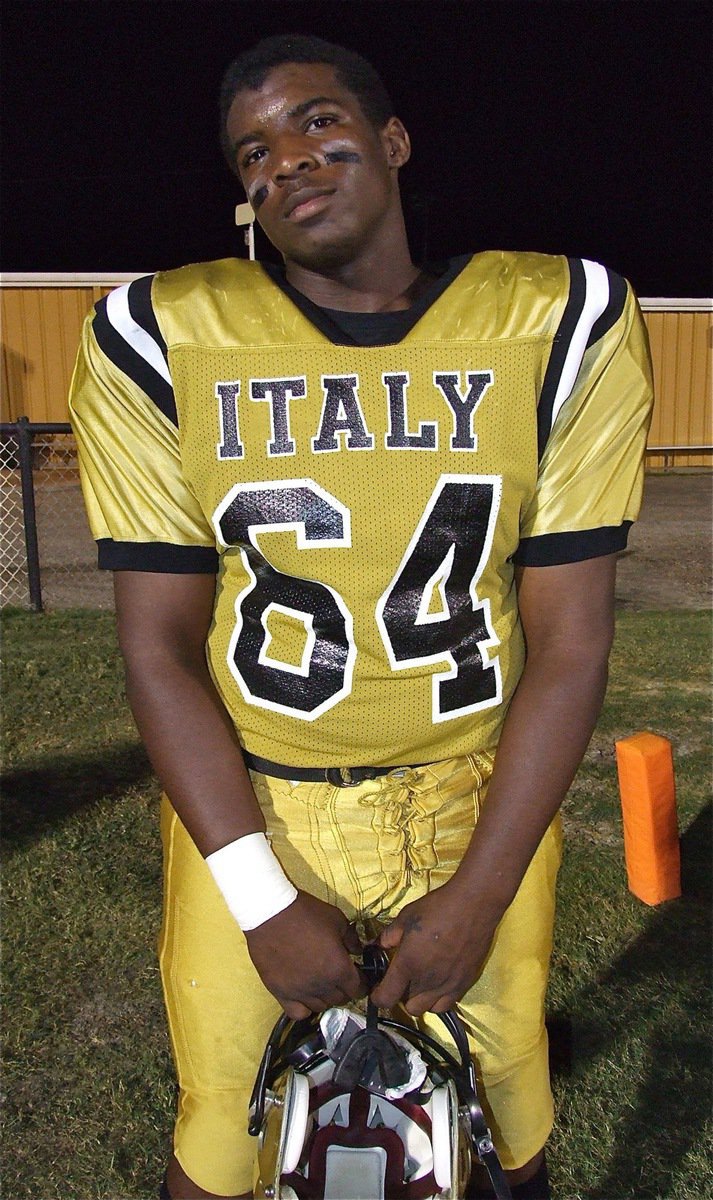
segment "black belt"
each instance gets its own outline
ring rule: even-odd
[[[305,768],[275,763],[243,750],[243,757],[246,764],[250,769],[267,775],[299,782],[325,782],[337,787],[350,787],[382,776],[394,771],[404,771],[414,768],[406,766],[386,766],[382,767],[368,766],[317,768]]]

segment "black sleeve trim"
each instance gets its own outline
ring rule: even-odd
[[[177,413],[173,388],[126,340],[113,326],[107,314],[107,298],[103,297],[97,304],[93,324],[93,329],[98,345],[110,361],[139,387],[174,425],[178,425]],[[132,294],[130,289],[130,310],[135,317]],[[135,287],[136,283],[143,283],[143,278],[130,286]],[[165,352],[165,343],[161,337],[161,342]],[[154,337],[152,328],[147,330]],[[152,277],[148,276],[149,285]]]
[[[218,555],[214,547],[188,546],[165,543],[138,543],[116,542],[111,538],[97,540],[99,569],[185,574],[216,574],[218,569]]]
[[[614,553],[622,550],[626,547],[629,530],[633,522],[625,521],[619,526],[612,526],[580,531],[549,534],[528,538],[523,538],[512,560],[517,566],[541,566],[556,565],[581,561]]]
[[[571,257],[568,261],[570,277],[569,294],[562,318],[554,338],[538,405],[538,462],[542,457],[551,431],[553,406],[571,341],[584,307],[586,296],[586,278],[581,259]]]
[[[627,292],[626,280],[616,273],[607,268],[610,298],[606,308],[593,326],[587,344],[587,348],[593,345],[610,329],[616,324],[623,312],[626,300]]]

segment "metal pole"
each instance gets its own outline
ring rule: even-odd
[[[18,445],[18,455],[20,467],[21,488],[30,606],[35,612],[43,611],[39,558],[32,460],[32,443],[33,433],[29,426],[29,419],[25,416],[19,418],[15,426]]]

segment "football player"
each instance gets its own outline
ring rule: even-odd
[[[164,1195],[179,1198],[250,1195],[255,1147],[247,1134],[247,1104],[263,1046],[281,1009],[294,1018],[356,1001],[366,990],[354,960],[365,940],[378,938],[391,963],[372,1000],[384,1009],[400,1004],[427,1029],[430,1015],[456,1006],[472,1040],[484,1108],[515,1197],[549,1196],[543,1149],[553,1121],[543,1014],[561,836],[556,814],[590,738],[603,697],[612,635],[615,565],[639,508],[651,390],[646,334],[630,285],[596,262],[532,253],[490,252],[416,265],[408,252],[398,177],[411,152],[408,135],[371,65],[341,47],[299,36],[268,39],[229,68],[222,88],[223,146],[265,233],[283,257],[280,267],[230,259],[158,274],[122,287],[100,302],[86,324],[71,400],[88,510],[103,568],[114,570],[118,628],[132,710],[164,790],[165,901],[160,963],[181,1095]]]

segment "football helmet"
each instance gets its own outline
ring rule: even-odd
[[[249,1132],[259,1139],[254,1197],[269,1200],[462,1200],[475,1159],[484,1163],[499,1200],[510,1200],[511,1195],[477,1096],[475,1072],[464,1028],[454,1011],[438,1014],[455,1047],[455,1055],[424,1031],[384,1016],[367,1000],[367,1015],[342,1007],[296,1022],[283,1015],[275,1026],[266,1047],[251,1097]],[[362,966],[373,987],[389,963],[383,950],[368,945]]]

